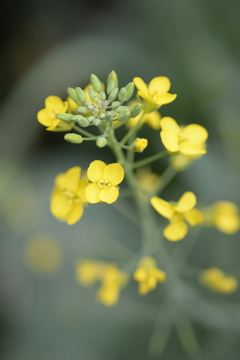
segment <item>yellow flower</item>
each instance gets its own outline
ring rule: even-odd
[[[48,274],[54,272],[60,266],[62,257],[61,250],[56,240],[52,238],[43,236],[37,236],[28,241],[25,253],[25,260],[29,268],[35,272],[42,274]]]
[[[239,210],[237,206],[234,203],[226,201],[219,201],[221,202],[217,202],[211,206],[203,210],[205,215],[205,225],[210,225],[208,226],[214,225],[218,230],[222,232],[230,235],[235,233],[240,229],[240,225]]]
[[[138,267],[133,276],[134,279],[139,282],[139,292],[142,296],[153,290],[156,288],[158,282],[164,282],[166,278],[166,273],[163,271],[157,268],[155,260],[151,257],[143,257],[140,261]]]
[[[156,110],[156,108],[158,108],[162,105],[170,103],[170,102],[174,101],[177,95],[168,93],[169,90],[171,86],[170,80],[166,77],[156,77],[151,80],[148,86],[147,86],[141,78],[137,77],[136,76],[133,80],[136,87],[137,87],[138,91],[138,95],[144,99],[145,99],[148,104],[145,104],[145,108],[149,106],[148,105]],[[151,112],[152,110],[153,109],[148,109],[151,110],[146,112]],[[155,108],[153,107],[155,104]]]
[[[188,231],[188,227],[185,221],[186,221],[192,226],[194,226],[203,223],[203,216],[201,212],[194,207],[197,201],[195,195],[191,192],[185,192],[182,196],[177,203],[170,203],[163,200],[157,197],[152,197],[150,201],[151,204],[158,213],[168,219],[171,223],[164,229],[163,234],[168,240],[173,241],[177,241],[183,239],[186,235]]]
[[[88,184],[86,180],[79,180],[80,178],[81,168],[77,166],[71,168],[65,173],[60,174],[56,177],[55,182],[55,188],[52,193],[51,200],[50,208],[53,215],[58,219],[66,222],[70,225],[75,224],[81,217],[83,213],[83,203],[87,203],[85,196],[85,189]]]
[[[121,271],[113,264],[107,264],[105,268],[101,277],[101,280],[102,284],[97,293],[97,299],[107,306],[112,306],[116,304],[118,300],[121,289],[126,285],[129,279],[129,277],[127,273],[123,271]]]
[[[199,125],[195,124],[191,124],[184,127],[180,127],[174,119],[170,117],[165,117],[160,120],[160,125],[162,129],[160,133],[160,137],[166,149],[171,152],[179,152],[186,155],[200,155],[206,153],[205,147],[205,143],[208,137],[208,133],[205,128]]]
[[[76,103],[75,102],[69,95],[66,100],[68,104],[68,106],[72,113],[75,113],[77,108],[80,106]]]
[[[68,108],[68,105],[67,101],[63,102],[59,97],[55,96],[50,96],[45,99],[45,108],[39,111],[37,115],[38,122],[45,126],[46,126],[48,131],[66,131],[71,130],[74,124],[70,124],[62,121],[56,118],[55,115],[59,113],[66,113]]]
[[[201,273],[199,279],[202,284],[214,291],[228,294],[232,293],[236,290],[238,286],[238,282],[236,278],[232,276],[226,276],[223,271],[218,268],[213,267],[206,270]]]
[[[145,123],[153,129],[155,130],[159,130],[160,128],[160,124],[161,116],[159,112],[158,111],[154,111],[150,113],[147,113],[143,115],[143,112],[140,113],[137,117],[133,118],[131,118],[127,121],[126,126],[129,129],[133,128],[139,121],[141,119],[141,120],[138,126],[138,129],[140,129],[143,125]],[[136,101],[134,100],[130,102],[129,101],[128,105],[130,109],[139,102]]]
[[[77,263],[76,268],[76,277],[79,283],[85,286],[93,285],[96,281],[100,279],[101,275],[102,272],[105,266],[105,263],[100,261],[85,260],[81,260]]]
[[[153,192],[157,189],[161,182],[160,176],[158,174],[151,172],[150,168],[146,167],[135,170],[137,171],[136,172],[136,176],[138,181],[142,187],[142,188],[151,192]]]
[[[196,160],[202,157],[202,155],[185,155],[181,153],[177,153],[179,154],[174,154],[171,156],[170,156],[169,160],[171,167],[177,171],[181,171],[185,170],[189,166]]]
[[[88,178],[92,182],[86,187],[85,194],[86,198],[89,203],[93,203],[104,202],[110,204],[116,201],[119,195],[118,184],[121,183],[124,177],[124,172],[123,168],[120,164],[116,163],[111,164],[107,165],[102,161],[96,160],[91,163],[87,171]]]
[[[130,150],[134,152],[143,152],[143,151],[148,145],[148,140],[144,138],[136,138],[134,142],[131,145]]]

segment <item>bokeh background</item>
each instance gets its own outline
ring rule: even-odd
[[[165,198],[178,198],[186,190],[194,191],[203,206],[219,200],[228,200],[240,205],[239,183],[240,179],[240,100],[240,2],[236,0],[195,0],[170,0],[166,1],[146,0],[58,0],[22,1],[19,5],[3,1],[1,5],[0,112],[0,212],[2,220],[0,227],[1,240],[0,263],[0,305],[1,359],[6,360],[96,360],[145,359],[183,360],[188,358],[210,360],[236,360],[240,358],[240,316],[239,293],[229,296],[214,296],[204,293],[209,307],[196,303],[192,308],[192,320],[201,349],[186,355],[174,325],[169,332],[168,327],[153,338],[153,333],[161,304],[156,293],[143,298],[137,295],[137,286],[133,283],[123,291],[118,304],[113,308],[107,308],[95,301],[96,288],[84,289],[75,281],[74,266],[78,258],[94,258],[124,263],[139,249],[139,230],[137,225],[122,217],[115,208],[100,204],[90,208],[78,224],[70,227],[55,220],[49,211],[49,199],[55,175],[77,165],[86,168],[90,162],[98,158],[107,162],[114,159],[106,149],[101,150],[89,145],[74,146],[65,142],[61,133],[49,133],[36,121],[36,113],[44,107],[44,99],[51,94],[65,98],[67,86],[87,86],[91,72],[104,81],[112,69],[118,73],[121,87],[125,85],[135,76],[140,76],[147,82],[155,76],[168,76],[172,83],[171,93],[178,93],[177,100],[161,109],[161,115],[174,117],[180,124],[199,123],[209,130],[208,154],[179,176],[164,193]],[[228,273],[236,275],[240,281],[239,234],[227,236],[214,229],[206,229],[192,248],[188,259],[189,263],[200,268],[218,266]],[[141,132],[150,140],[149,151],[157,151],[161,145],[157,134],[145,126]],[[156,349],[164,336],[168,337],[168,342],[161,355]],[[165,161],[154,164],[154,170],[161,172],[166,166]],[[184,242],[175,246],[184,249]],[[51,265],[45,265],[49,256]],[[191,241],[190,234],[185,244]],[[165,324],[162,318],[157,322]]]

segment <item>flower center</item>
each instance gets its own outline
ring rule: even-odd
[[[97,185],[101,188],[109,188],[113,185],[107,180],[104,180],[102,179],[98,181]]]
[[[80,202],[80,199],[72,192],[68,190],[63,190],[63,193],[68,200],[68,204],[72,204],[73,202],[76,203]]]

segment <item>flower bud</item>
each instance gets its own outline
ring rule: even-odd
[[[143,105],[139,103],[134,106],[133,107],[131,110],[131,117],[134,118],[138,116],[141,112],[143,108]]]
[[[148,140],[144,138],[136,138],[134,142],[130,145],[130,151],[135,152],[143,152],[143,151],[148,145]]]
[[[78,105],[82,105],[82,101],[78,98],[76,91],[74,88],[68,87],[67,90],[68,95],[69,95],[74,102]]]
[[[134,84],[135,83],[131,82],[126,86],[127,96],[125,101],[127,101],[132,97],[134,90]]]
[[[117,120],[119,121],[123,121],[128,120],[131,116],[131,112],[129,111],[121,111],[118,116]]]
[[[119,113],[123,111],[130,111],[129,107],[125,106],[119,106],[117,110],[118,114]]]
[[[95,100],[97,95],[96,93],[93,89],[89,88],[88,91],[89,96],[92,100],[97,101]]]
[[[70,119],[72,118],[72,114],[64,113],[60,113],[55,115],[56,118],[65,122],[69,123],[74,122]]]
[[[102,85],[99,79],[96,75],[92,74],[91,73],[90,80],[93,88],[96,92],[100,92],[102,89]]]
[[[79,87],[74,88],[76,89],[76,93],[79,100],[83,103],[86,99],[86,95],[84,91]]]
[[[119,101],[122,103],[126,100],[127,96],[127,90],[125,88],[121,88],[119,92],[118,97]]]
[[[97,118],[93,120],[93,124],[96,126],[97,126],[101,125],[102,121],[99,119]]]
[[[117,75],[115,71],[111,71],[111,72],[108,76],[107,82],[107,86],[111,81],[114,81],[115,85],[115,87],[118,87],[118,79]]]
[[[115,116],[116,116],[116,112],[110,111],[109,111],[105,113],[105,120],[110,121],[112,121]]]
[[[107,94],[109,95],[113,90],[114,89],[116,88],[115,82],[113,80],[111,81],[110,81],[107,87]]]
[[[112,108],[113,110],[118,108],[121,104],[119,101],[116,101],[112,103]]]
[[[114,88],[111,92],[109,96],[109,100],[115,100],[117,98],[118,94],[118,88]]]
[[[80,126],[85,127],[89,126],[89,121],[87,119],[80,115],[75,115],[71,117],[72,121],[76,121]]]
[[[100,100],[104,101],[106,98],[106,93],[103,91],[101,91],[99,95],[100,95]]]
[[[78,107],[76,110],[81,114],[86,114],[90,111],[85,107]]]
[[[107,145],[107,139],[104,137],[99,137],[96,142],[96,145],[100,148],[101,148]]]
[[[94,116],[90,116],[88,117],[87,118],[88,122],[91,123],[95,120],[95,117]]]
[[[67,133],[69,134],[65,134],[64,139],[69,142],[75,144],[79,144],[83,142],[83,139],[81,135],[73,133]]]

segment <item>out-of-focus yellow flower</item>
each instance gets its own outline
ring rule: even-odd
[[[240,228],[239,208],[234,203],[226,201],[219,201],[207,208],[203,209],[204,214],[205,218],[204,224],[208,226],[215,226],[218,230],[222,232],[230,235],[236,233]]]
[[[148,104],[144,104],[145,111],[150,112],[157,109],[162,105],[167,104],[175,100],[177,95],[168,93],[171,86],[170,80],[166,77],[156,77],[152,79],[148,86],[140,77],[134,77],[133,81],[138,90],[138,96],[144,99]],[[148,109],[149,105],[151,107]]]
[[[107,264],[105,268],[101,277],[101,280],[102,284],[97,293],[97,299],[99,300],[104,304],[108,306],[112,306],[116,304],[118,300],[121,289],[128,283],[129,279],[129,277],[127,273],[123,271],[121,271],[113,264]]]
[[[142,187],[144,189],[148,191],[153,192],[158,188],[161,182],[161,179],[159,175],[155,173],[151,172],[150,168],[146,167],[144,167],[136,170],[136,176],[138,181]]]
[[[55,115],[59,113],[66,113],[66,112],[68,108],[68,103],[67,101],[63,102],[59,97],[55,96],[50,96],[45,99],[45,108],[39,111],[37,115],[38,122],[45,126],[46,126],[48,131],[66,131],[71,130],[74,124],[64,122],[56,118]]]
[[[203,214],[198,210],[194,207],[197,201],[195,195],[191,192],[185,192],[182,196],[177,203],[166,202],[160,198],[156,197],[152,197],[150,201],[151,204],[158,213],[168,219],[171,223],[164,229],[163,234],[168,240],[173,241],[177,241],[183,239],[186,235],[188,231],[188,227],[185,221],[186,221],[192,226],[194,226],[202,223],[204,219]]]
[[[68,104],[68,106],[72,113],[75,113],[77,108],[80,106],[76,103],[75,102],[69,95],[66,100]]]
[[[213,267],[206,270],[201,273],[199,279],[202,284],[214,291],[228,294],[232,293],[236,290],[238,286],[238,282],[236,278],[232,276],[226,276],[224,272],[221,269]]]
[[[136,152],[143,152],[143,151],[148,145],[148,140],[144,138],[136,138],[134,142],[131,144],[130,149],[131,151]]]
[[[134,279],[139,282],[139,292],[142,296],[153,290],[156,288],[158,282],[164,282],[166,278],[166,273],[163,271],[157,268],[157,265],[155,259],[151,257],[143,257],[139,262],[139,263],[138,267],[133,276]]]
[[[81,217],[83,213],[83,203],[87,203],[87,200],[85,196],[85,189],[88,184],[86,180],[80,180],[81,168],[77,166],[71,168],[65,173],[59,174],[55,179],[55,187],[52,194],[50,208],[53,215],[58,219],[66,222],[70,225],[75,224]]]
[[[92,182],[86,187],[85,194],[86,198],[89,203],[93,203],[104,202],[110,204],[116,201],[119,195],[119,190],[117,185],[122,182],[124,176],[124,172],[123,168],[120,164],[116,163],[111,164],[107,165],[102,161],[96,160],[91,163],[87,171],[88,178]]]
[[[197,124],[192,124],[182,127],[180,127],[174,119],[170,117],[165,117],[160,120],[160,125],[162,129],[160,132],[160,137],[166,149],[171,152],[179,152],[186,155],[201,155],[206,153],[205,147],[205,143],[208,137],[208,133],[205,128]]]
[[[35,272],[43,274],[48,274],[53,272],[58,269],[61,263],[62,256],[60,247],[56,240],[52,238],[43,236],[37,236],[28,241],[26,245],[25,256],[25,260],[28,267]]]
[[[105,266],[105,263],[100,261],[95,261],[84,259],[86,260],[81,260],[77,263],[76,268],[76,277],[79,283],[85,286],[89,286],[94,284],[96,281],[100,279]]]
[[[150,113],[147,113],[143,115],[143,112],[140,113],[137,117],[133,118],[131,118],[127,121],[126,126],[129,129],[133,128],[139,121],[141,119],[140,123],[138,125],[138,129],[140,129],[145,123],[153,129],[155,130],[159,130],[160,128],[160,124],[161,116],[159,112],[158,111],[154,111]],[[129,101],[128,105],[130,109],[139,102],[136,101],[134,100],[130,102]]]
[[[177,154],[173,154],[173,155],[169,157],[170,166],[177,171],[181,171],[185,170],[189,166],[196,160],[203,156],[203,155],[195,155],[189,156],[191,155],[185,155],[181,153]]]

